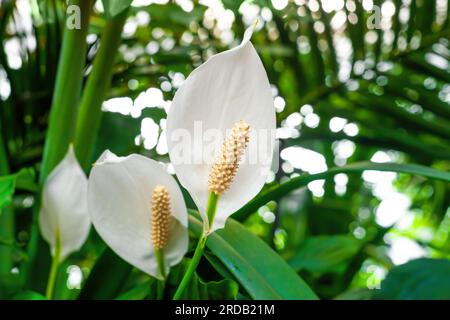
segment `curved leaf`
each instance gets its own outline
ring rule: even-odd
[[[18,173],[0,177],[0,209],[4,208],[10,204],[14,193],[16,188],[28,191],[36,191],[37,187],[34,181],[35,177],[33,169],[28,168],[22,168]],[[1,216],[1,210],[0,213]]]
[[[103,5],[105,14],[107,18],[112,18],[118,15],[124,11],[131,5],[132,1],[133,0],[119,0],[121,1],[113,0],[102,0]]]
[[[130,273],[132,269],[131,265],[127,263],[119,257],[108,247],[106,247],[102,254],[98,259],[80,293],[78,299],[82,300],[101,299],[112,299],[116,297]]]
[[[360,173],[369,170],[405,173],[427,177],[433,179],[450,182],[450,172],[445,172],[421,165],[411,164],[383,163],[361,162],[341,167],[333,168],[327,171],[315,174],[306,174],[292,179],[286,182],[276,186],[270,189],[264,193],[254,198],[246,205],[234,213],[233,217],[238,220],[242,220],[245,217],[270,201],[278,199],[294,190],[305,186],[310,182],[317,180],[325,179],[333,176],[339,173]]]
[[[232,219],[228,219],[226,227],[210,235],[206,245],[221,261],[240,283],[253,299],[306,299],[310,300],[317,299],[316,295],[308,286],[284,260],[260,239],[249,231],[243,226]],[[190,214],[190,227],[193,232],[199,236],[201,234],[203,227],[202,221]]]
[[[374,299],[388,299],[411,300],[437,300],[450,299],[450,260],[418,259],[397,267],[391,271],[381,285],[381,291],[374,295]]]
[[[333,236],[320,236],[310,237],[305,240],[292,258],[287,262],[296,270],[306,270],[316,272],[329,272],[338,271],[340,266],[341,266],[358,252],[361,246],[362,242],[352,236],[346,235],[337,235]]]
[[[144,300],[149,294],[151,290],[152,286],[155,282],[156,278],[150,278],[150,280],[143,283],[134,287],[128,291],[118,296],[115,300]]]

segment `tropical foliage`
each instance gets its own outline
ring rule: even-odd
[[[51,265],[50,250],[39,231],[38,220],[44,183],[72,145],[85,173],[106,148],[119,155],[138,153],[166,164],[171,171],[165,136],[167,111],[176,92],[191,71],[213,55],[238,45],[246,28],[259,19],[251,39],[266,69],[273,93],[280,153],[261,193],[231,216],[225,228],[212,234],[206,243],[206,251],[182,298],[201,299],[449,299],[450,217],[450,49],[449,2],[444,0],[273,0],[233,1],[229,0],[115,1],[0,0],[0,236],[0,299],[43,299]],[[85,244],[59,265],[53,297],[60,299],[155,299],[162,296],[157,281],[120,259],[92,229]],[[189,211],[190,246],[186,258],[170,271],[163,297],[171,300],[191,260],[196,242],[202,232],[202,222],[188,192],[183,192]],[[72,4],[81,8],[80,29],[68,30],[68,18],[74,14]]]

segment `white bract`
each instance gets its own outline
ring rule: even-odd
[[[188,224],[187,211],[181,191],[173,177],[169,175],[159,163],[141,155],[133,154],[126,157],[119,157],[109,151],[105,151],[95,164],[90,173],[88,191],[88,201],[89,211],[94,227],[110,248],[126,261],[146,273],[157,278],[162,279],[161,275],[158,271],[158,265],[155,255],[155,249],[152,242],[152,194],[157,186],[164,186],[169,193],[171,215],[169,220],[168,241],[163,250],[166,276],[168,274],[170,267],[179,263],[187,251],[188,247]]]
[[[61,250],[61,254],[59,260],[61,261],[71,253],[79,250],[86,240],[90,229],[90,220],[87,205],[87,179],[75,156],[72,146],[70,146],[66,156],[51,173],[48,177],[43,187],[42,196],[42,202],[39,217],[39,226],[44,239],[49,243],[53,255],[55,254],[56,240],[58,233]]]
[[[232,184],[220,197],[211,231],[224,227],[227,218],[251,199],[260,191],[264,184],[271,165],[275,138],[276,117],[270,85],[262,63],[250,40],[253,30],[252,26],[246,32],[240,45],[230,50],[215,55],[191,73],[177,92],[168,113],[167,122],[167,137],[170,157],[179,181],[189,192],[199,209],[203,219],[207,220],[205,212],[209,194],[208,187],[208,178],[212,166],[230,129],[241,120],[250,125],[250,139]]]

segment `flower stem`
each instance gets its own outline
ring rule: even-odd
[[[165,279],[165,269],[164,258],[164,254],[162,249],[155,249],[155,255],[158,266],[158,268],[159,272],[164,279]]]
[[[157,300],[163,300],[164,296],[165,284],[165,280],[158,280],[157,283]]]
[[[55,244],[55,250],[53,258],[50,272],[47,284],[46,293],[46,295],[47,299],[51,300],[53,298],[53,294],[57,275],[60,261],[61,251],[61,246],[59,233],[58,229],[56,233]]]
[[[205,226],[203,233],[199,240],[192,259],[175,293],[173,300],[180,300],[184,291],[191,280],[203,254],[209,232],[209,230],[212,226],[216,211],[218,202],[219,196],[212,191],[209,196],[206,212],[207,217],[209,226],[207,227]]]
[[[164,254],[163,249],[155,249],[155,255],[158,266],[159,273],[160,273],[163,278],[163,280],[158,280],[157,283],[157,298],[158,300],[162,300],[164,296],[165,282],[165,277],[166,277],[165,273],[165,269]]]
[[[216,211],[217,207],[217,204],[219,196],[216,193],[212,192],[211,192],[208,199],[207,212],[208,224],[209,222],[209,228],[213,227],[212,226]]]
[[[200,238],[194,253],[194,255],[183,278],[178,287],[173,298],[173,300],[180,300],[182,296],[182,295],[190,281],[199,263],[203,253],[207,238],[204,234],[200,237]]]

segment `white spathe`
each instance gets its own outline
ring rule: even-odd
[[[59,230],[61,250],[60,262],[71,253],[79,250],[86,240],[88,236],[90,228],[90,219],[87,206],[87,189],[88,183],[87,178],[77,160],[72,146],[70,146],[68,152],[65,157],[50,174],[43,186],[41,207],[39,217],[39,224],[41,233],[43,237],[50,245],[52,254],[55,254],[56,235]]]
[[[154,277],[162,278],[159,273],[151,237],[152,197],[154,189],[157,185],[162,185],[168,190],[170,197],[171,214],[168,244],[163,248],[166,274],[168,274],[170,267],[179,263],[187,251],[188,247],[188,224],[187,209],[181,191],[174,178],[167,173],[160,163],[143,156],[135,154],[124,157],[119,157],[107,150],[101,156],[94,165],[90,173],[88,190],[88,201],[89,211],[94,227],[102,238],[113,251],[126,261],[142,271]]]
[[[229,216],[258,194],[265,182],[271,166],[275,139],[276,117],[270,85],[262,63],[250,40],[253,30],[252,26],[246,32],[240,45],[230,50],[215,55],[191,73],[176,93],[167,116],[167,140],[170,158],[180,183],[187,189],[198,207],[204,220],[208,220],[205,211],[209,194],[208,189],[208,177],[213,161],[218,153],[226,135],[236,122],[243,120],[251,126],[250,141],[231,187],[219,199],[214,222],[210,231],[223,228]]]

